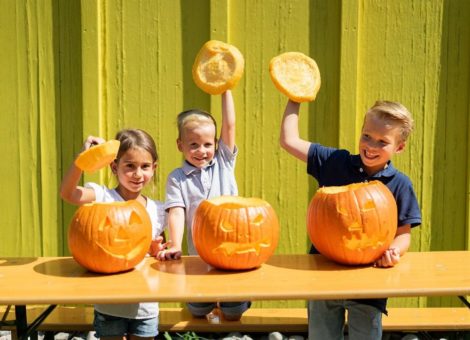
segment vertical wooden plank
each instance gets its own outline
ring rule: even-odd
[[[1,216],[1,221],[4,228],[0,245],[0,255],[7,256],[19,255],[22,243],[21,238],[22,223],[24,222],[21,218],[21,191],[20,171],[22,164],[19,153],[21,132],[24,128],[20,115],[21,109],[20,105],[21,90],[25,86],[19,70],[23,65],[26,55],[23,40],[24,25],[20,25],[24,20],[23,4],[13,1],[1,1],[0,6],[0,40],[2,48],[0,50],[0,59],[3,65],[9,66],[0,68],[0,75],[2,80],[0,84],[0,105],[2,112],[0,116],[0,143],[6,147],[0,170],[1,187],[5,194],[0,196],[0,203],[3,208]]]
[[[361,115],[357,107],[358,85],[358,69],[359,65],[358,50],[359,49],[360,7],[359,2],[355,1],[342,1],[341,6],[341,34],[340,38],[341,44],[339,81],[340,85],[339,94],[339,125],[338,129],[339,135],[339,147],[347,149],[354,154],[357,149],[358,145],[357,137],[362,124]]]

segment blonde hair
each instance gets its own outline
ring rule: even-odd
[[[390,121],[399,125],[401,130],[401,137],[402,141],[406,141],[408,137],[411,133],[413,129],[414,122],[411,114],[407,108],[400,103],[391,101],[383,101],[379,100],[365,113],[365,119],[371,116]]]
[[[216,133],[217,131],[217,125],[215,120],[211,114],[205,111],[197,109],[189,109],[191,110],[184,111],[179,114],[177,118],[178,134],[178,139],[180,139],[183,133],[184,129],[188,127],[197,126],[201,124],[207,124],[214,125]]]

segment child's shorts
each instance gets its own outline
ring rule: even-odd
[[[96,332],[96,338],[116,336],[133,335],[141,337],[154,337],[158,335],[158,317],[156,317],[145,319],[131,319],[113,316],[100,313],[95,310],[94,313],[94,328]]]
[[[243,302],[223,302],[219,303],[219,307],[223,314],[230,316],[240,315],[250,308],[252,302],[248,301]],[[217,305],[216,303],[187,303],[188,310],[190,311],[192,315],[197,316],[204,316],[210,313]]]

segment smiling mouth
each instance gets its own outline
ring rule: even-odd
[[[378,155],[372,154],[370,153],[366,150],[365,149],[363,153],[365,157],[365,158],[370,159],[374,159],[378,157]]]

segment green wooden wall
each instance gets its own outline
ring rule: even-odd
[[[423,225],[412,232],[412,251],[469,249],[470,233],[469,201],[470,183],[469,89],[470,85],[470,2],[463,0],[310,0],[42,0],[0,0],[0,142],[4,149],[0,170],[2,236],[0,243],[0,256],[67,255],[66,229],[75,207],[63,203],[58,194],[61,178],[89,133],[110,139],[122,127],[141,127],[155,136],[161,160],[155,180],[147,194],[163,200],[165,179],[168,173],[180,164],[181,157],[176,148],[176,114],[184,109],[198,107],[210,110],[220,121],[220,98],[206,95],[192,82],[191,67],[198,49],[209,39],[222,40],[236,45],[246,57],[245,75],[234,91],[237,114],[237,143],[240,150],[236,173],[241,195],[262,197],[273,205],[281,221],[281,240],[277,253],[306,253],[309,244],[305,228],[306,208],[316,189],[316,183],[306,175],[306,166],[280,149],[278,141],[280,122],[286,99],[272,85],[268,71],[269,59],[283,52],[302,51],[317,60],[322,76],[322,86],[316,101],[301,108],[301,135],[310,140],[356,150],[363,114],[377,99],[398,100],[414,113],[416,127],[405,152],[394,159],[395,164],[412,179],[422,208]],[[454,298],[391,299],[394,305],[458,305]],[[112,177],[107,170],[85,178],[114,186]],[[257,302],[261,305],[298,306],[302,301]]]

